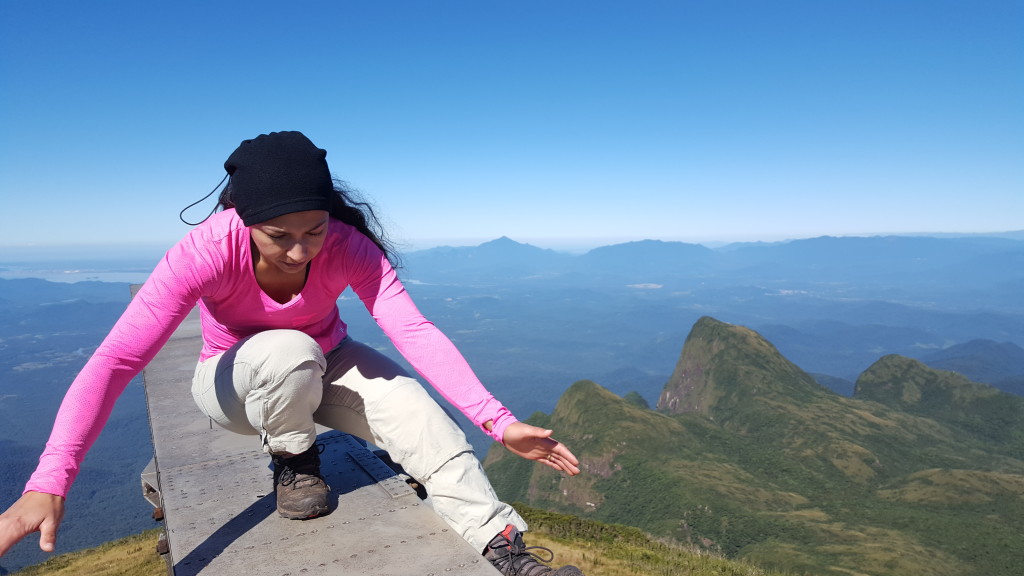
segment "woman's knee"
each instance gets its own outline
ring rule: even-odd
[[[286,402],[308,397],[310,402],[319,403],[322,392],[322,379],[325,363],[322,351],[316,341],[304,333],[292,330],[272,330],[258,333],[243,340],[219,356],[206,361],[213,364],[202,368],[204,382],[196,383],[209,391],[202,396],[208,396],[215,388],[216,402],[223,404],[246,404],[262,399],[283,398]]]
[[[249,337],[242,342],[236,355],[237,359],[252,366],[271,365],[281,371],[290,371],[305,362],[314,361],[323,370],[326,364],[322,349],[314,339],[301,331],[284,329],[277,329],[260,332]]]

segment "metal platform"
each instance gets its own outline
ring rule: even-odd
[[[200,346],[198,312],[194,311],[145,370],[144,376],[155,459],[142,475],[143,493],[163,514],[167,547],[168,573],[174,576],[212,575],[285,576],[333,574],[398,575],[494,575],[498,572],[458,535],[405,482],[356,437],[325,429],[318,438],[327,447],[321,456],[323,476],[332,488],[332,514],[301,522],[278,517],[268,456],[260,451],[257,437],[234,434],[211,424],[195,405],[189,388]]]

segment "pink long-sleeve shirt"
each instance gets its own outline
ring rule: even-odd
[[[353,227],[332,218],[321,252],[311,261],[307,281],[300,294],[284,305],[264,294],[254,277],[249,231],[231,208],[210,217],[169,250],[69,388],[40,461],[24,490],[66,496],[85,456],[108,419],[115,402],[130,381],[150,362],[197,302],[200,308],[203,342],[201,361],[226,351],[239,340],[262,330],[297,329],[313,337],[326,353],[346,338],[347,329],[337,309],[337,299],[350,285],[375,320],[417,372],[478,427],[491,420],[490,436],[500,442],[507,427],[518,420],[483,386],[451,341],[419,312],[380,249]]]

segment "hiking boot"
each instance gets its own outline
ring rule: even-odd
[[[277,500],[277,510],[279,515],[291,519],[309,519],[326,514],[329,510],[329,501],[330,488],[324,481],[320,473],[320,460],[319,455],[324,449],[323,445],[314,444],[303,453],[294,456],[272,455],[274,470],[274,484]]]
[[[521,532],[511,525],[507,525],[505,529],[489,542],[483,556],[502,574],[506,576],[585,576],[579,568],[570,565],[555,569],[545,564],[553,561],[553,554],[550,549],[538,546],[526,547],[523,541]],[[530,550],[546,551],[546,560]]]

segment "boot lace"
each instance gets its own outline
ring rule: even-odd
[[[286,486],[296,483],[304,481],[309,484],[315,483],[321,480],[320,473],[320,455],[326,447],[322,444],[314,444],[303,453],[285,458],[280,458],[281,469],[278,478],[278,483]]]
[[[489,548],[495,551],[499,557],[493,564],[500,569],[502,574],[506,576],[538,576],[550,573],[551,568],[545,564],[553,562],[554,554],[550,549],[542,546],[525,546],[519,537],[512,541],[504,540],[508,543],[489,544]],[[546,558],[534,551],[546,553]]]

